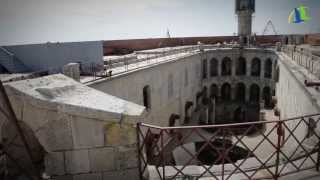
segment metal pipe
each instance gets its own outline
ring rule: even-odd
[[[163,131],[165,130],[161,130],[160,133],[160,137],[161,135],[160,139],[161,143],[160,141],[161,145],[161,155],[160,153],[161,157],[161,159],[162,163],[161,161],[162,167],[162,174],[163,178],[161,179],[165,180],[166,179],[165,174],[165,159],[164,154],[165,156],[164,152],[165,154],[164,145],[164,141],[163,137],[164,135]]]
[[[310,87],[316,86],[320,86],[320,81],[317,82],[313,81],[308,82],[306,79],[304,82],[305,86]]]
[[[276,154],[277,152],[276,157],[276,162],[275,166],[276,170],[275,171],[275,175],[274,179],[277,180],[280,176],[279,172],[280,156],[281,147],[282,141],[281,143],[282,139],[282,122],[280,122],[276,125],[278,126],[277,129],[277,141]]]
[[[140,138],[139,134],[140,132],[140,128],[141,124],[139,123],[137,123],[136,130],[137,140],[138,156],[138,167],[140,180],[143,180],[143,174],[142,169],[141,156],[143,156],[142,152],[141,154],[140,145]]]
[[[174,129],[183,129],[202,128],[216,128],[229,127],[233,127],[249,125],[269,124],[274,123],[278,123],[279,121],[284,122],[296,120],[304,117],[305,118],[315,116],[320,116],[320,113],[316,113],[314,114],[306,115],[297,117],[280,120],[266,121],[260,121],[241,123],[234,123],[226,124],[210,125],[192,126],[181,126],[169,127],[165,127],[141,123],[141,127],[142,126],[155,129],[169,129],[167,130]]]
[[[317,153],[317,160],[316,169],[319,173],[320,167],[320,139],[318,139],[319,143],[318,141],[317,148],[318,148]]]

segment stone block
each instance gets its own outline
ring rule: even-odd
[[[45,172],[49,175],[61,175],[65,174],[64,157],[64,156],[63,152],[54,152],[46,154],[45,159]]]
[[[111,171],[116,169],[115,166],[115,158],[116,158],[114,149],[112,148],[96,148],[98,149],[93,149],[89,150],[89,155],[91,171],[94,172]]]
[[[48,152],[52,151],[73,149],[72,134],[70,123],[68,116],[65,117],[61,117],[57,120],[51,120],[43,127],[39,129],[36,133],[36,135],[39,140],[39,141]]]
[[[22,118],[24,103],[21,97],[16,95],[10,95],[9,97],[8,95],[10,102],[10,103],[13,109],[18,120],[22,120]],[[0,106],[3,107],[1,104]]]
[[[40,127],[43,127],[48,121],[48,117],[54,117],[55,115],[51,113],[54,111],[49,111],[45,109],[42,109],[38,107],[36,107],[30,104],[26,104],[24,107],[23,112],[23,121],[26,122],[33,131],[37,131]],[[47,115],[50,114],[50,116]]]
[[[107,172],[103,174],[103,180],[129,180],[127,179],[133,180],[137,180],[141,179],[139,177],[139,173],[138,169],[127,169],[129,170],[121,171]]]
[[[103,176],[103,175],[99,173],[95,173],[93,174],[83,174],[75,175],[73,178],[73,180],[102,180]]]
[[[66,165],[66,172],[71,174],[84,173],[88,173],[90,170],[89,155],[88,150],[78,150],[74,151],[69,151],[65,152],[65,157],[66,161],[65,167]]]
[[[86,118],[79,117],[77,116],[73,116],[72,119],[72,124],[71,122],[73,136],[74,148],[85,148],[96,147],[100,147],[104,145],[104,122]]]
[[[71,175],[64,175],[62,176],[55,176],[51,177],[51,180],[73,180],[73,176]]]
[[[124,145],[128,145],[135,144],[136,142],[136,130],[134,126],[135,125],[129,124],[110,123],[106,125],[105,126],[105,145],[115,146]]]
[[[80,81],[80,65],[77,63],[68,63],[70,64],[65,64],[67,65],[63,66],[63,74],[67,76],[72,78],[77,81]]]
[[[138,157],[137,148],[134,146],[131,147],[119,147],[118,150],[118,161],[117,159],[119,169],[127,169],[134,168],[138,167],[137,161],[138,163]]]

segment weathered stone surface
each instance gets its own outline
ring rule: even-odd
[[[73,174],[82,173],[88,173],[90,170],[90,166],[89,159],[88,150],[77,150],[75,151],[69,151],[65,152],[66,164],[66,169],[67,173]]]
[[[118,161],[117,161],[119,169],[127,169],[134,168],[138,167],[138,163],[137,165],[138,159],[137,148],[134,146],[130,147],[126,147],[120,146],[118,149]]]
[[[70,64],[65,64],[67,65],[63,66],[63,74],[67,76],[72,78],[77,81],[80,81],[80,65],[77,63],[68,63]]]
[[[151,68],[140,69],[136,71],[124,74],[119,77],[104,79],[98,81],[92,82],[89,86],[99,90],[141,105],[143,105],[143,89],[146,85],[150,86],[151,92],[151,109],[148,109],[146,118],[143,118],[143,122],[150,123],[155,125],[164,126],[168,126],[168,120],[171,114],[179,114],[182,120],[184,117],[184,106],[187,101],[191,101],[195,102],[195,95],[205,86],[210,90],[210,86],[215,83],[218,87],[218,95],[221,94],[221,88],[224,83],[229,83],[232,88],[231,98],[235,95],[235,85],[240,82],[245,84],[245,99],[249,102],[250,92],[250,85],[257,84],[261,90],[259,94],[262,94],[262,89],[267,86],[272,90],[276,89],[273,78],[264,78],[265,61],[270,58],[272,62],[272,71],[274,71],[278,56],[271,50],[261,49],[257,48],[243,49],[227,49],[211,48],[206,50],[203,54],[196,53],[182,58],[177,54],[177,61],[167,58],[170,62],[155,66]],[[260,76],[252,77],[251,74],[252,59],[256,57],[261,60],[261,71]],[[232,61],[231,76],[222,76],[222,62],[225,57],[229,57]],[[244,57],[246,64],[246,71],[244,75],[237,75],[236,70],[237,61],[240,56]],[[214,58],[218,61],[217,76],[211,77],[210,61]],[[202,80],[201,75],[202,68],[201,58],[207,58],[207,78]],[[172,87],[173,93],[171,97],[168,96],[169,85],[168,80],[171,73],[174,83]],[[187,79],[185,71],[187,71]]]
[[[41,105],[47,108],[74,115],[105,120],[119,121],[120,114],[123,114],[127,116],[140,116],[144,111],[144,107],[118,98],[91,88],[73,80],[72,79],[60,74],[56,74],[39,78],[32,79],[24,81],[18,81],[6,84],[6,89],[18,94],[31,101],[31,104]]]
[[[98,149],[93,149],[89,150],[89,155],[91,171],[94,172],[110,171],[115,170],[115,152],[113,148],[96,148]]]
[[[47,174],[52,175],[61,175],[65,174],[65,169],[64,156],[63,152],[54,152],[46,154],[45,159],[45,170]]]
[[[139,180],[139,176],[138,169],[130,169],[123,171],[107,172],[103,174],[103,180],[129,180],[127,179],[134,180]]]
[[[93,174],[83,174],[75,175],[73,178],[73,180],[102,180],[103,176],[101,173],[97,173]]]
[[[66,150],[72,149],[73,148],[72,135],[69,117],[67,116],[63,117],[61,117],[57,120],[52,120],[50,121],[43,127],[36,132],[36,136],[38,137],[40,142],[44,147],[47,151]]]
[[[24,102],[22,98],[17,95],[9,95],[8,94],[11,105],[12,106],[16,116],[18,120],[22,120],[22,114],[24,113],[22,113],[24,105]]]
[[[80,117],[73,116],[71,122],[73,138],[74,148],[80,148],[97,147],[101,146],[100,147],[104,145],[104,122]]]
[[[54,176],[50,178],[53,180],[73,180],[73,176],[71,175],[64,175],[62,176]]]
[[[27,123],[34,131],[38,130],[39,128],[45,125],[48,121],[48,117],[47,115],[49,111],[46,109],[42,109],[38,107],[36,107],[30,104],[26,103],[23,110],[23,121]]]
[[[130,124],[108,123],[110,124],[105,125],[105,145],[113,145],[111,146],[125,145],[134,144],[136,141],[136,131],[134,126]]]

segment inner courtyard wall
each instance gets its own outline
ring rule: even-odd
[[[199,54],[195,54],[187,57],[144,69],[122,75],[114,78],[92,83],[88,85],[93,88],[104,92],[138,104],[143,105],[143,89],[146,85],[150,87],[150,107],[147,111],[145,122],[163,126],[168,126],[168,119],[172,113],[183,115],[184,109],[184,105],[186,101],[191,101],[195,102],[195,94],[201,90],[201,63]],[[171,81],[171,83],[167,82]]]
[[[113,77],[109,79],[99,80],[87,85],[93,88],[101,91],[121,98],[144,106],[143,87],[150,86],[150,108],[148,108],[145,122],[162,126],[169,126],[168,120],[172,114],[176,114],[180,115],[180,124],[183,124],[183,120],[185,116],[185,104],[189,101],[193,102],[193,110],[196,105],[196,95],[200,93],[206,86],[210,96],[210,86],[215,83],[218,87],[218,99],[221,95],[221,87],[224,83],[228,83],[232,86],[231,99],[234,100],[236,92],[236,86],[239,82],[245,84],[246,90],[246,102],[249,102],[250,88],[253,84],[259,85],[260,94],[259,101],[263,100],[262,95],[264,87],[269,87],[271,90],[271,95],[273,95],[275,90],[274,75],[275,69],[277,62],[277,56],[272,50],[258,49],[216,49],[201,51],[195,55],[191,55],[162,64]],[[232,73],[228,76],[222,75],[221,64],[224,57],[231,58],[231,69]],[[239,57],[243,57],[246,62],[246,75],[236,75],[236,64]],[[261,63],[259,76],[251,77],[251,62],[254,58],[258,58]],[[218,60],[218,74],[214,77],[210,75],[210,61],[213,57]],[[272,60],[271,77],[267,78],[264,77],[265,61],[268,59]],[[206,65],[202,64],[206,61]],[[206,77],[203,77],[204,72]]]
[[[294,58],[294,59],[286,55],[282,54],[281,59],[279,62],[279,81],[276,86],[277,87],[276,94],[278,101],[278,106],[281,112],[281,118],[284,119],[299,116],[317,113],[320,110],[318,92],[314,87],[306,87],[304,83],[305,80],[315,80],[317,79],[313,74],[298,63],[299,59]],[[307,57],[299,56],[303,59],[307,59]]]
[[[277,83],[276,88],[277,106],[280,111],[280,119],[287,119],[306,115],[315,114],[319,112],[320,108],[319,104],[320,100],[319,95],[319,91],[314,87],[307,87],[304,83],[305,80],[312,81],[317,81],[318,78],[314,76],[310,70],[309,71],[299,63],[297,58],[292,58],[284,53],[278,53],[280,58],[279,63],[279,80]],[[284,129],[284,135],[287,140],[286,145],[282,148],[284,152],[288,155],[293,155],[295,150],[298,146],[297,140],[301,141],[305,138],[303,145],[307,149],[313,146],[316,141],[315,136],[307,137],[308,134],[311,133],[310,129],[307,125],[308,123],[315,122],[320,118],[320,116],[316,116],[311,119],[307,117],[298,119],[293,121],[288,121],[286,126]],[[291,136],[286,128],[294,129],[294,133],[297,139]],[[314,132],[319,134],[319,121],[315,127]],[[301,123],[301,119],[306,121]],[[301,147],[299,151],[303,151]],[[305,56],[301,56],[302,59]]]

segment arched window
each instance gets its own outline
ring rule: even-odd
[[[151,97],[150,92],[150,88],[147,84],[147,86],[144,86],[143,91],[143,103],[147,110],[151,108]]]
[[[284,43],[287,45],[289,43],[289,39],[288,36],[285,36]]]
[[[264,73],[264,77],[267,78],[271,78],[272,76],[272,60],[271,59],[267,59],[265,62],[265,66],[264,69],[265,69]]]
[[[236,101],[243,102],[245,102],[245,88],[246,88],[244,84],[242,83],[238,83],[236,86]]]
[[[240,107],[237,108],[234,112],[234,119],[236,123],[239,123],[246,122],[246,113],[245,109],[240,106]]]
[[[213,77],[218,75],[218,60],[214,58],[210,60],[210,76]]]
[[[211,88],[210,93],[210,97],[213,98],[217,98],[218,96],[218,86],[216,84],[212,84],[210,90]]]
[[[270,107],[271,105],[271,98],[272,100],[271,95],[271,91],[270,87],[264,87],[263,92],[263,97],[265,105],[265,107]]]
[[[251,84],[250,91],[250,102],[257,103],[259,103],[260,93],[260,89],[258,85],[257,84],[253,84],[252,86]]]
[[[169,118],[169,127],[174,127],[176,123],[176,120],[181,118],[180,117],[178,114],[171,114]]]
[[[206,86],[204,86],[202,90],[202,96],[206,98],[208,94],[208,91]]]
[[[237,62],[236,71],[236,75],[246,75],[246,59],[242,57],[240,57]]]
[[[247,37],[243,37],[243,43],[246,45],[248,42],[248,38]]]
[[[255,58],[252,60],[251,67],[251,76],[260,76],[261,68],[261,60],[259,58]]]
[[[280,79],[279,75],[280,77],[280,71],[279,67],[276,67],[275,76],[275,78],[274,78],[276,82],[279,82],[279,77]]]
[[[197,92],[196,97],[196,105],[199,105],[200,100],[202,99],[202,94],[203,96],[202,92],[201,90],[201,92]]]
[[[221,66],[221,75],[223,76],[227,76],[231,75],[231,69],[232,63],[230,58],[226,57],[224,58],[223,58]]]
[[[203,63],[202,66],[202,78],[205,79],[207,78],[207,59],[205,59],[201,62]]]
[[[188,124],[190,122],[191,114],[191,110],[190,110],[193,105],[193,102],[189,101],[188,100],[185,104],[185,117],[184,124]]]
[[[226,101],[230,101],[231,99],[231,85],[227,83],[226,83],[222,85],[221,92],[221,96],[222,100]]]

